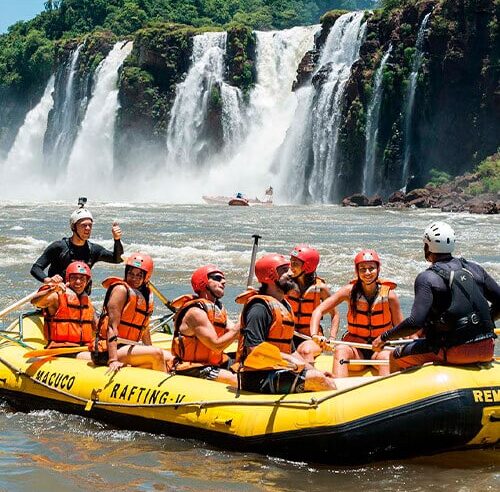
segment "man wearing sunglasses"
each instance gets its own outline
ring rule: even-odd
[[[239,327],[228,320],[226,310],[220,301],[224,294],[225,284],[225,277],[223,272],[214,265],[207,265],[199,268],[192,274],[191,283],[195,295],[186,295],[176,299],[173,303],[178,310],[174,322],[174,337],[172,343],[172,352],[175,358],[175,372],[178,374],[223,382],[227,384],[236,384],[236,375],[228,369],[233,362],[224,351],[239,335]]]

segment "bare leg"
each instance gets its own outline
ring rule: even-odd
[[[341,378],[349,376],[349,364],[341,364],[340,361],[343,360],[361,359],[362,355],[357,349],[344,345],[337,345],[334,354],[333,369],[333,373],[334,377]],[[357,366],[361,371],[362,366]],[[350,368],[353,369],[353,366]]]
[[[132,366],[138,366],[160,371],[166,372],[166,369],[163,351],[161,348],[150,346],[144,346],[140,345],[130,346],[129,345],[119,348],[117,353],[119,361]]]
[[[220,369],[220,371],[216,379],[217,382],[219,382],[235,387],[237,386],[237,375],[229,371],[224,369]]]
[[[307,391],[320,391],[335,390],[336,386],[333,378],[328,377],[322,372],[318,370],[314,369],[306,370],[304,389]]]
[[[387,350],[383,350],[380,352],[374,352],[373,357],[372,355],[372,360],[389,360],[391,351]],[[391,371],[390,368],[389,364],[385,365],[377,366],[378,370],[378,374],[381,376],[385,376],[389,375]]]
[[[77,359],[88,360],[90,361],[91,359],[91,353],[88,351],[85,351],[78,353],[76,356]]]
[[[318,344],[311,340],[306,340],[301,343],[298,347],[296,352],[307,362],[313,365],[315,358],[321,354],[321,349]]]

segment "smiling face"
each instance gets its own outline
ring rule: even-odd
[[[360,279],[363,283],[370,284],[377,280],[378,276],[378,263],[374,261],[368,261],[359,263],[357,269],[358,275]]]
[[[132,267],[128,267],[126,272],[125,281],[134,289],[139,289],[142,285],[144,283],[145,273],[144,271],[138,268]]]
[[[72,290],[78,295],[82,294],[86,287],[89,280],[88,276],[83,274],[79,274],[75,273],[76,274],[70,274],[69,277],[68,284],[71,290]]]
[[[291,276],[294,278],[300,276],[303,271],[303,269],[304,261],[301,260],[293,256],[291,256],[290,261],[290,266]]]

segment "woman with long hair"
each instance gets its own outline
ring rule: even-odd
[[[343,302],[348,303],[347,322],[347,331],[342,338],[343,341],[369,344],[383,332],[401,322],[403,318],[398,298],[394,290],[397,285],[393,282],[379,278],[381,263],[379,255],[373,250],[363,250],[355,256],[354,261],[356,278],[341,288],[316,308],[312,315],[310,328],[313,339],[321,341],[320,323],[321,317]],[[347,377],[349,372],[348,365],[340,362],[358,359],[388,360],[390,352],[386,350],[375,352],[369,349],[360,349],[340,344],[335,347],[333,367],[334,377]],[[378,365],[380,376],[389,375],[389,365]],[[360,371],[364,369],[364,365],[350,365],[351,371]],[[337,333],[333,331],[330,336],[330,340],[335,340]]]

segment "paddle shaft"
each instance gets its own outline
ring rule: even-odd
[[[24,358],[41,357],[54,356],[66,354],[77,353],[89,350],[87,345],[82,346],[68,347],[61,347],[44,349],[34,350],[25,353]],[[144,345],[140,342],[136,342],[126,339],[118,337],[117,342],[119,343],[123,343],[127,345]]]
[[[163,295],[161,291],[159,291],[157,287],[150,281],[149,284],[148,284],[152,291],[172,313],[173,313],[177,312],[175,308],[168,299]]]
[[[339,340],[329,340],[325,342],[329,345],[344,345],[349,346],[354,348],[365,349],[372,349],[372,345],[363,343],[354,342],[350,342]],[[294,335],[306,340],[311,340],[313,338],[295,331]],[[394,347],[383,347],[389,350],[394,350]]]
[[[0,312],[0,318],[13,311],[19,307],[30,301],[37,295],[39,291],[37,290],[17,301],[11,305],[1,311]]]
[[[254,239],[252,250],[251,259],[247,281],[247,288],[248,288],[252,287],[256,257],[258,246],[258,242],[260,238],[261,240],[261,236],[257,234],[255,234],[252,236]]]
[[[345,359],[341,359],[340,362],[341,365],[347,364],[350,365],[369,365],[376,366],[389,365],[389,360],[376,360],[368,359],[370,360],[362,359],[353,359],[349,360]]]

